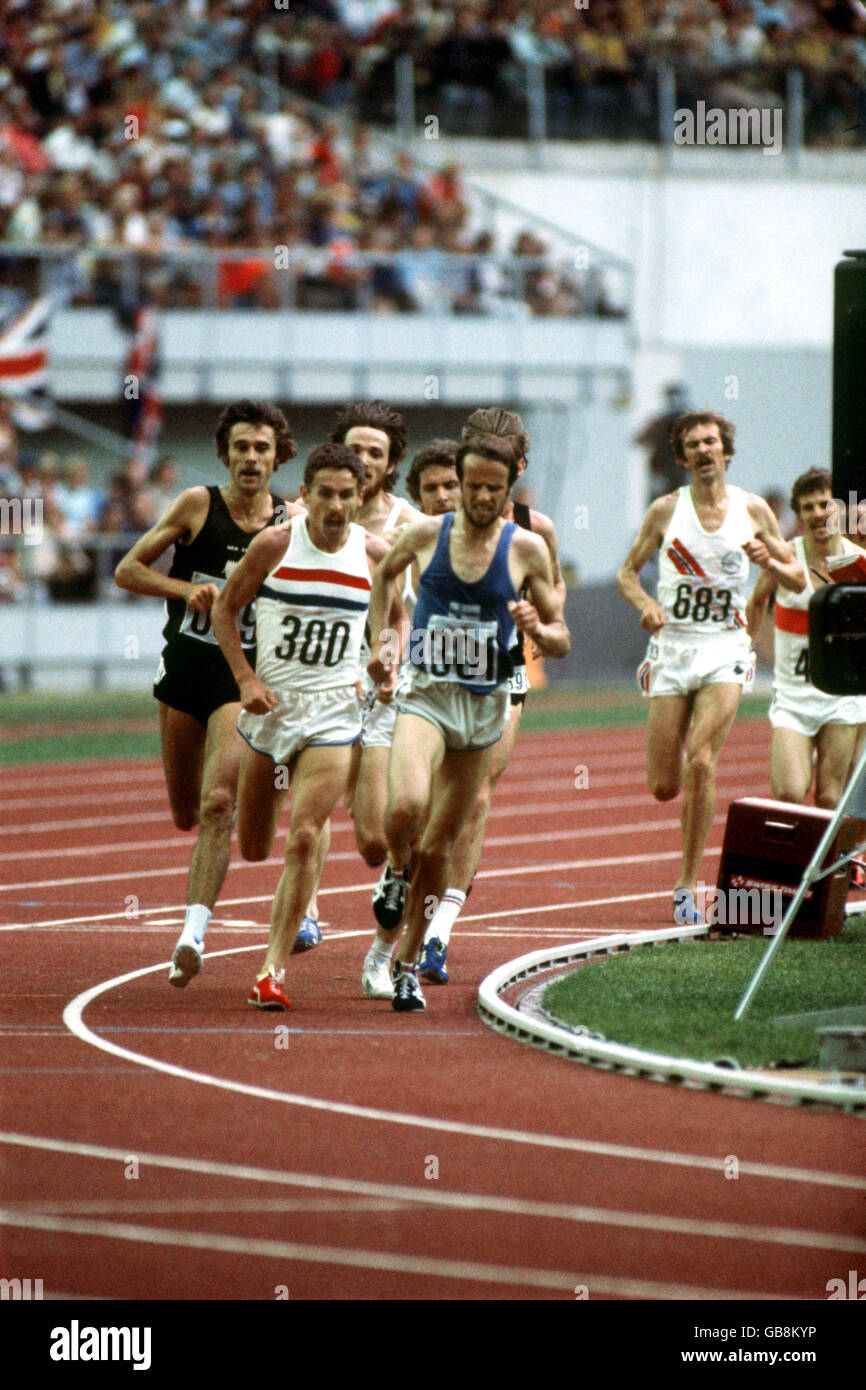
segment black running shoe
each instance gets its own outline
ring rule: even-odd
[[[410,970],[397,966],[393,977],[394,993],[392,1000],[392,1006],[395,1011],[405,1012],[426,1009],[426,1002],[414,970]]]
[[[372,905],[375,918],[383,929],[392,930],[398,927],[403,919],[408,883],[403,875],[397,876],[393,874],[389,864],[386,865],[373,894]]]

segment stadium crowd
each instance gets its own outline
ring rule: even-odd
[[[491,314],[617,314],[599,272],[569,274],[539,237],[524,231],[508,248],[498,247],[472,213],[458,165],[445,161],[435,172],[417,170],[410,155],[377,150],[368,126],[356,124],[346,137],[337,122],[312,114],[299,98],[277,101],[267,81],[266,40],[275,36],[274,10],[258,3],[173,6],[85,3],[72,7],[59,2],[39,6],[43,23],[33,24],[33,5],[11,3],[0,27],[0,245],[56,244],[75,253],[57,260],[54,287],[75,303],[113,304],[128,296],[128,266],[99,252],[141,252],[149,269],[144,290],[149,301],[180,308],[212,302],[206,278],[189,260],[179,263],[162,254],[216,249],[216,302],[222,307],[276,308],[285,301],[288,268],[293,302],[299,307],[397,312],[432,308]],[[304,48],[308,26],[321,21],[293,11],[283,27]],[[309,88],[300,73],[282,71],[282,48],[277,73],[302,90]],[[9,256],[6,279],[22,284],[22,263]]]
[[[453,160],[422,171],[407,152],[395,158],[372,137],[369,122],[394,119],[394,66],[401,53],[413,58],[417,119],[434,112],[443,133],[526,134],[526,69],[533,63],[546,69],[549,133],[582,137],[655,138],[655,67],[665,60],[676,74],[678,101],[727,105],[779,103],[791,65],[804,73],[808,139],[862,145],[866,131],[866,6],[862,0],[599,0],[582,7],[571,0],[295,0],[187,0],[186,4],[105,0],[9,0],[0,18],[0,248],[46,242],[74,252],[58,260],[59,289],[79,303],[112,304],[128,293],[127,266],[98,252],[138,251],[149,264],[148,298],[180,308],[215,301],[224,307],[274,308],[285,302],[287,283],[297,307],[402,312],[433,307],[464,313],[558,315],[620,313],[601,272],[579,273],[533,232],[500,246],[480,221]],[[192,262],[168,262],[164,253],[217,250],[216,285],[209,287]],[[3,272],[20,283],[21,263],[9,256]],[[351,135],[321,110],[352,118]]]

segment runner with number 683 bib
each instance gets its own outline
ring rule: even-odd
[[[724,417],[708,411],[685,414],[675,422],[672,433],[673,452],[691,480],[687,485],[653,502],[616,581],[623,596],[640,614],[641,626],[651,635],[647,655],[638,672],[639,688],[650,700],[647,734],[647,772],[651,792],[658,801],[672,800],[685,787],[681,819],[683,839],[680,873],[674,889],[674,921],[679,925],[701,923],[694,899],[700,865],[715,811],[715,768],[733,723],[743,689],[754,677],[754,660],[745,620],[746,588],[750,561],[773,574],[778,583],[797,592],[804,587],[804,575],[765,500],[726,483],[726,471],[734,450],[734,425]],[[658,596],[653,600],[640,585],[639,571],[660,550]]]

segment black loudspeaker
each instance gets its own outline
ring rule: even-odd
[[[836,264],[834,281],[833,415],[832,420],[832,466],[834,495],[848,504],[849,492],[862,498],[866,472],[866,250],[844,251],[846,259]]]
[[[818,689],[834,695],[866,695],[866,584],[851,585],[830,583],[822,586],[813,594],[809,604],[809,678]]]

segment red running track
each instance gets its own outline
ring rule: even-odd
[[[826,1299],[827,1282],[863,1265],[863,1128],[858,1119],[667,1087],[559,1060],[491,1032],[476,1015],[477,986],[494,965],[546,944],[667,922],[679,847],[678,804],[655,805],[644,787],[642,728],[522,736],[494,804],[481,872],[451,943],[452,984],[427,990],[427,1012],[406,1017],[361,996],[358,973],[372,927],[369,892],[376,877],[357,857],[349,822],[337,817],[321,902],[327,940],[290,967],[291,1013],[259,1015],[243,1002],[263,951],[279,859],[258,866],[233,861],[209,934],[204,972],[184,993],[167,987],[167,964],[181,922],[191,839],[171,829],[159,766],[153,763],[6,770],[2,775],[0,920],[5,958],[3,1095],[4,1277],[39,1277],[54,1296],[138,1299],[572,1300],[584,1290],[591,1299]],[[725,748],[706,878],[713,883],[727,803],[737,795],[768,795],[768,726],[743,719]]]

